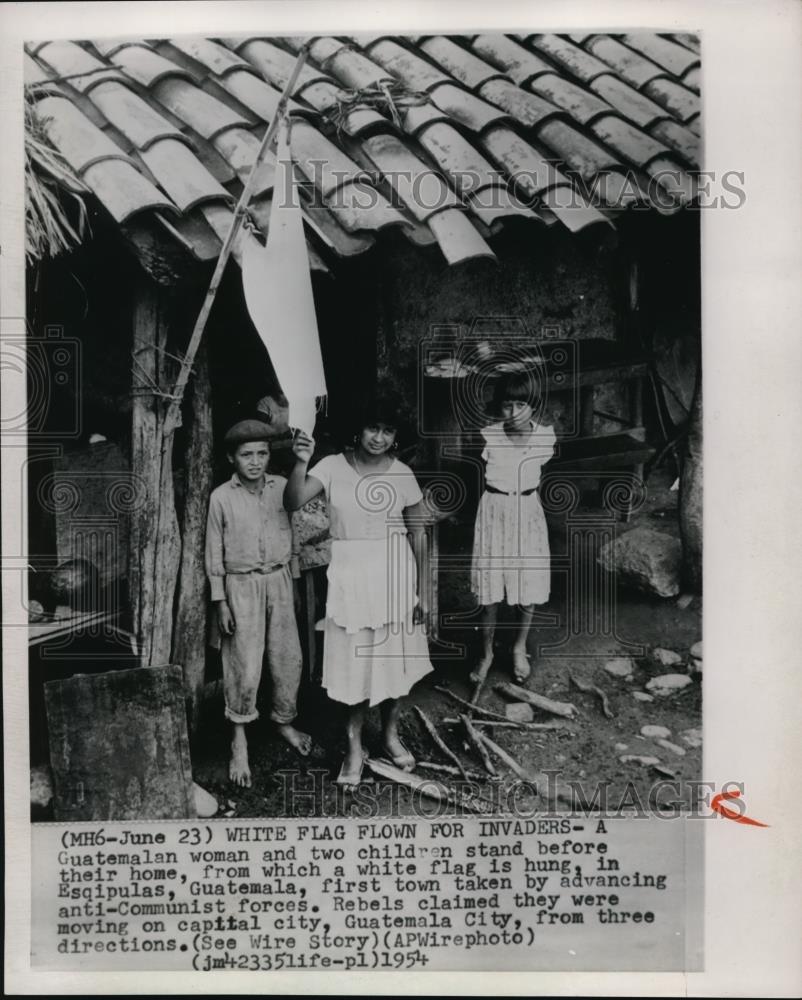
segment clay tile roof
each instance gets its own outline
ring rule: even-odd
[[[680,209],[695,197],[692,171],[700,166],[700,45],[692,33],[630,33],[616,36],[597,32],[404,37],[387,35],[125,39],[37,42],[25,46],[25,80],[52,140],[129,240],[152,248],[172,239],[193,261],[213,259],[225,235],[234,206],[303,44],[310,48],[290,103],[293,151],[313,270],[336,270],[337,260],[372,251],[390,228],[417,247],[439,249],[447,263],[494,258],[493,236],[509,224],[527,223],[534,241],[545,224],[611,232],[615,216],[632,203],[646,203],[663,211]],[[275,163],[268,153],[256,181],[250,216],[264,233],[269,223]],[[648,198],[656,181],[663,193],[659,206]]]

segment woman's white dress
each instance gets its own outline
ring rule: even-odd
[[[417,599],[417,570],[402,512],[423,498],[412,469],[394,458],[387,472],[363,474],[357,472],[341,453],[323,459],[308,472],[322,483],[329,506],[332,543],[325,625],[322,684],[332,699],[351,705],[366,701],[371,705],[406,695],[415,683],[432,670],[426,636],[422,626],[412,624],[412,615]]]

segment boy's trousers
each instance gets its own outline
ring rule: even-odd
[[[297,712],[297,699],[302,667],[302,655],[295,615],[292,579],[288,565],[281,565],[266,573],[227,574],[225,580],[226,599],[234,619],[235,627],[233,636],[221,635],[221,647],[226,717],[236,723],[246,723],[259,718],[256,703],[265,652],[272,685],[272,700],[271,719],[279,724],[292,722]]]

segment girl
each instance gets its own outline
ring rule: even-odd
[[[546,603],[550,592],[549,546],[546,521],[537,492],[542,467],[552,456],[556,439],[552,428],[538,423],[532,415],[538,398],[535,385],[529,373],[516,373],[499,377],[494,390],[494,409],[504,419],[484,429],[485,491],[480,499],[475,526],[472,565],[472,589],[482,607],[483,653],[470,679],[475,683],[483,681],[493,661],[493,646],[498,604],[503,600],[520,607],[520,619],[512,651],[514,678],[521,683],[531,675],[526,643],[536,604]]]
[[[315,442],[299,431],[292,446],[297,459],[284,493],[286,509],[295,510],[323,490],[329,505],[332,545],[324,637],[323,684],[331,698],[349,706],[347,726],[348,749],[336,783],[352,788],[359,783],[366,753],[361,740],[366,709],[380,703],[383,725],[383,749],[395,765],[410,771],[416,762],[401,741],[398,732],[400,700],[417,681],[432,670],[424,626],[429,615],[424,583],[429,579],[424,539],[422,495],[412,470],[395,458],[397,410],[386,403],[371,406],[360,421],[352,450],[322,459],[307,472]]]

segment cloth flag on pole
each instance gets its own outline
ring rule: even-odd
[[[280,128],[277,143],[276,168],[268,235],[265,248],[256,240],[247,240],[242,257],[242,271],[245,300],[250,317],[266,348],[281,388],[289,403],[289,425],[313,435],[317,399],[327,394],[314,302],[308,255],[298,194],[295,186],[290,151],[290,125],[285,117]]]

